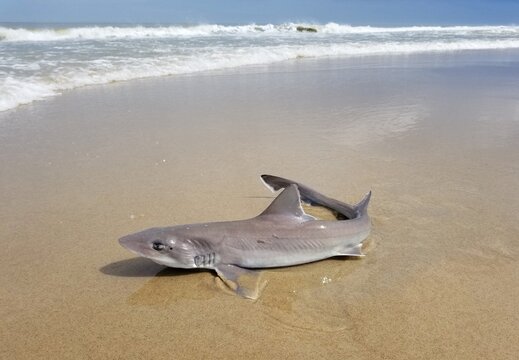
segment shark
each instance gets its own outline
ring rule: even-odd
[[[362,243],[369,235],[371,228],[371,221],[367,211],[371,196],[370,190],[361,201],[353,205],[328,197],[303,184],[281,177],[270,175],[261,175],[262,182],[272,191],[282,190],[266,209],[257,216],[249,219],[233,221],[213,222],[151,228],[120,238],[119,243],[125,248],[136,254],[168,267],[188,269],[208,269],[214,271],[227,287],[242,297],[256,300],[265,285],[260,279],[261,269],[284,267],[313,262],[336,256],[355,257],[363,257]],[[324,207],[333,214],[334,219],[323,220],[306,213],[303,209],[303,205]]]

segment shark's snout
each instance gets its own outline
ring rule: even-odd
[[[164,257],[167,249],[166,244],[166,240],[162,229],[158,228],[153,228],[121,237],[119,240],[120,245],[133,253],[140,256],[151,258]]]
[[[164,228],[152,228],[140,232],[124,236],[117,240],[125,248],[138,256],[142,256],[148,258],[157,263],[171,267],[186,268],[191,268],[195,266],[193,261],[194,257],[191,247],[190,241],[182,242],[180,246],[175,247],[175,240],[167,235]]]
[[[122,246],[133,253],[140,256],[146,256],[148,245],[147,247],[146,241],[135,234],[130,234],[132,235],[127,235],[122,237],[118,240],[121,246]]]
[[[119,237],[118,241],[120,245],[126,248],[129,248],[129,245],[131,241],[131,236],[124,236],[120,238]]]
[[[135,251],[136,249],[136,240],[132,235],[128,235],[122,237],[118,240],[120,245],[127,249],[131,251]]]

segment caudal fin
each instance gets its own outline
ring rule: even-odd
[[[371,196],[371,191],[369,191],[359,203],[354,206],[355,209],[360,216],[368,214],[367,213],[367,211]]]

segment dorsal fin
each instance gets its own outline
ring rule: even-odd
[[[309,220],[315,219],[315,218],[305,213],[304,212],[301,206],[300,196],[298,188],[296,184],[291,184],[285,188],[263,212],[259,216],[273,215],[288,216],[294,217],[304,221]]]

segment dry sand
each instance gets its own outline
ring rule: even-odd
[[[301,359],[516,359],[519,351],[519,52],[500,51],[291,62],[282,64],[86,88],[0,114],[0,358],[5,359],[229,359],[234,358]],[[273,198],[257,177],[264,172],[296,179],[332,197],[355,203],[369,189],[374,190],[370,211],[374,223],[367,256],[361,260],[332,259],[307,265],[266,271],[268,286],[256,303],[220,291],[211,272],[168,270],[147,260],[134,257],[116,242],[120,236],[151,226],[246,218],[258,214]]]

